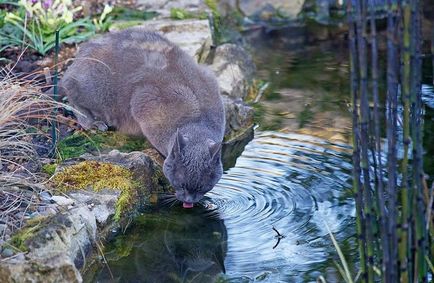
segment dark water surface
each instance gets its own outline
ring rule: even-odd
[[[355,242],[355,211],[351,186],[351,116],[348,109],[349,96],[347,51],[342,44],[325,43],[315,47],[306,46],[295,50],[285,41],[262,40],[251,39],[259,78],[270,82],[270,86],[259,104],[255,105],[258,124],[254,137],[237,160],[235,166],[226,171],[222,179],[199,206],[191,210],[182,209],[179,205],[172,206],[158,205],[151,207],[133,223],[127,233],[118,237],[106,247],[105,255],[107,263],[85,274],[85,282],[314,282],[321,274],[330,282],[342,282],[335,267],[334,260],[339,261],[327,229],[328,225],[337,239],[355,277],[357,268],[357,252]],[[432,139],[434,130],[434,110],[426,106],[425,119],[425,145],[427,154],[434,155],[434,143]],[[425,83],[424,97],[428,104],[434,101],[433,89]],[[425,165],[433,167],[433,157],[425,157]],[[429,82],[431,78],[425,76],[425,81]]]

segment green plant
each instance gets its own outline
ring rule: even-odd
[[[211,23],[212,28],[213,32],[213,38],[214,44],[218,44],[222,42],[222,36],[221,19],[221,15],[217,8],[217,4],[216,0],[205,0],[205,3],[211,11],[212,16]]]
[[[204,19],[208,18],[207,17],[206,13],[203,12],[199,13],[192,12],[181,8],[171,8],[170,13],[171,18],[173,19],[180,20],[192,18]]]
[[[95,27],[97,32],[107,32],[111,26],[113,22],[113,17],[108,15],[111,14],[113,10],[113,6],[106,4],[102,13],[99,18],[95,18],[93,19],[93,23]]]
[[[79,42],[87,39],[95,33],[95,27],[89,19],[85,18],[74,21],[74,15],[82,9],[81,7],[73,7],[72,2],[67,0],[43,1],[31,1],[21,0],[16,11],[7,13],[4,17],[4,25],[0,30],[0,35],[3,39],[2,46],[27,46],[43,56],[55,46],[55,32],[59,29],[60,42],[71,43]]]

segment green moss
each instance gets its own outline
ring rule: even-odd
[[[157,12],[153,11],[146,11],[128,8],[126,7],[115,6],[110,14],[115,20],[122,20],[131,21],[133,20],[140,21],[142,24],[144,20],[149,20],[154,18],[159,15],[158,14]]]
[[[207,18],[207,14],[204,12],[194,12],[188,11],[184,9],[180,8],[171,8],[170,11],[170,15],[171,19],[180,20],[196,18],[201,19],[205,19]]]
[[[140,20],[122,20],[120,21],[116,21],[112,23],[111,28],[111,29],[116,30],[121,30],[135,26],[142,25],[144,21]]]
[[[266,113],[265,108],[262,104],[258,103],[254,104],[252,106],[254,110],[254,122],[257,124],[261,124],[264,119],[265,113]]]
[[[85,132],[77,132],[72,135],[60,141],[57,148],[58,150],[58,155],[60,160],[64,160],[77,157],[88,152],[96,152],[106,150],[117,149],[123,152],[128,152],[146,149],[150,147],[150,145],[147,140],[141,137],[134,137],[121,134],[117,132],[107,131],[109,132],[102,132],[86,134]]]
[[[265,96],[265,98],[267,101],[278,100],[282,98],[282,95],[278,92],[268,92]]]
[[[217,8],[218,8],[218,5],[216,0],[204,0],[205,3],[211,11],[213,18],[212,27],[213,25],[213,40],[216,45],[221,44],[224,42],[222,34],[222,24],[221,15]]]
[[[43,226],[41,224],[42,220],[46,217],[38,217],[36,218],[28,221],[25,227],[24,227],[19,230],[12,236],[8,242],[9,244],[22,252],[26,252],[30,250],[29,249],[26,243],[27,240],[32,238],[37,231]]]
[[[63,170],[55,175],[52,179],[53,184],[62,191],[67,191],[85,189],[90,188],[97,192],[106,189],[111,189],[118,190],[121,192],[116,205],[114,219],[119,222],[122,214],[127,211],[137,196],[137,183],[133,181],[132,174],[130,171],[120,166],[109,163],[93,161],[84,161],[77,164],[67,167]]]
[[[87,152],[92,152],[99,149],[99,145],[100,141],[93,139],[89,136],[82,132],[75,132],[73,135],[69,136],[64,139],[60,141],[57,147],[58,152],[58,156],[60,160],[64,160],[72,158],[77,157]]]
[[[42,166],[42,171],[47,174],[51,176],[54,175],[56,169],[58,165],[55,163],[51,164],[46,164]]]
[[[299,124],[299,128],[302,128],[307,124],[313,119],[314,115],[313,110],[312,112],[311,107],[308,103],[308,105],[305,105],[304,109],[299,113],[297,117]]]

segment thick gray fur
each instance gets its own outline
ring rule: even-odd
[[[180,201],[193,203],[200,200],[206,192],[212,189],[222,175],[221,148],[225,126],[224,108],[218,90],[218,85],[212,72],[196,63],[193,59],[178,47],[159,34],[139,28],[131,28],[119,32],[111,33],[82,44],[73,64],[67,70],[60,84],[60,91],[66,95],[75,109],[79,124],[86,129],[96,127],[102,130],[113,127],[122,132],[133,135],[144,135],[160,153],[166,157],[163,168],[164,174],[176,190],[176,196]]]

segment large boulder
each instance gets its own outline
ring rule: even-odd
[[[155,31],[160,33],[176,44],[199,62],[204,46],[210,47],[212,44],[212,35],[208,19],[207,20],[192,19],[182,20],[160,19],[158,20],[153,20],[143,21],[140,26],[144,27],[145,29]],[[122,24],[116,23],[111,27],[110,31],[114,31],[124,29],[124,22],[120,23]]]
[[[255,66],[251,57],[242,47],[234,44],[223,44],[216,48],[210,67],[215,73],[219,82],[220,92],[222,96],[226,114],[226,140],[230,139],[239,133],[253,125],[253,109],[244,103],[247,92],[255,71]]]
[[[46,221],[42,221],[38,224],[30,228],[26,228],[14,237],[22,237],[28,252],[25,254],[19,254],[2,260],[0,267],[0,282],[81,282],[82,279],[77,267],[83,262],[85,256],[94,242],[96,233],[96,224],[95,219],[89,209],[83,206],[79,206],[66,212],[60,213]]]
[[[122,197],[126,197],[118,187],[105,187],[96,191],[92,184],[85,188],[70,189],[62,196],[53,196],[52,200],[57,203],[60,212],[54,215],[36,220],[26,226],[11,238],[12,244],[26,252],[18,253],[12,250],[5,258],[3,251],[0,257],[0,282],[83,282],[79,271],[86,261],[86,257],[94,250],[95,243],[106,238],[123,223],[128,221],[128,217],[145,203],[149,203],[149,194],[157,190],[167,190],[167,183],[163,177],[159,165],[158,154],[154,149],[147,153],[141,152],[122,153],[114,149],[111,153],[94,156],[89,154],[67,161],[59,167],[52,180],[55,180],[57,174],[62,174],[65,170],[83,162],[98,162],[98,169],[102,163],[121,167],[131,173],[131,178],[137,186],[134,192],[135,196],[128,201],[129,210],[122,214],[120,219],[116,221],[114,217]],[[81,172],[75,172],[80,180],[86,180],[87,175],[91,176],[91,170],[87,168]],[[112,175],[105,178],[110,179]]]
[[[239,98],[243,100],[247,94],[248,89],[255,72],[255,66],[251,56],[239,45],[231,44],[224,44],[217,47],[215,51],[211,66],[210,67],[216,74],[219,84],[221,94],[234,98]]]
[[[290,0],[292,1],[284,0],[219,0],[219,6],[223,14],[229,15],[232,10],[238,9],[244,16],[251,17],[258,17],[265,20],[269,17],[278,12],[281,15],[283,15],[288,18],[296,18],[298,14],[302,11],[305,0]]]
[[[209,10],[207,6],[203,0],[144,0],[136,0],[136,4],[143,9],[153,11],[159,12],[159,18],[169,18],[171,13],[171,9],[179,9],[187,12],[194,13],[204,12]]]

